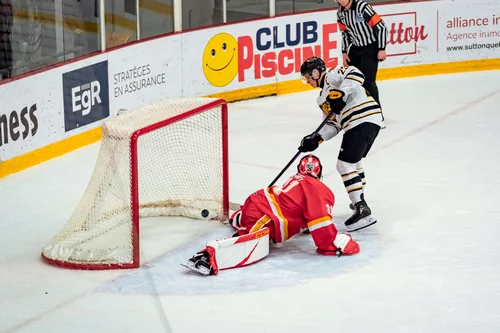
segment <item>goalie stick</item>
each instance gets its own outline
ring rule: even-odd
[[[270,187],[274,185],[279,179],[283,174],[297,158],[301,153],[299,150],[293,157],[286,165],[276,177],[269,185],[268,187]],[[311,139],[317,136],[319,132],[324,126],[328,121],[330,118],[334,113],[334,111],[333,110],[329,112],[329,113],[314,132],[311,135]]]

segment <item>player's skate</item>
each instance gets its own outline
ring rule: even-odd
[[[356,210],[356,209],[353,203],[351,203],[353,202],[349,203],[349,207],[354,213]],[[364,198],[364,193],[362,193],[360,197],[361,201],[362,201],[366,203],[365,199]]]
[[[202,275],[208,276],[209,275],[213,275],[214,273],[213,267],[210,265],[209,260],[209,255],[206,251],[202,251],[193,256],[192,258],[188,260],[186,264],[181,264],[181,265],[194,271]]]
[[[354,212],[352,216],[344,222],[348,231],[352,232],[363,229],[376,223],[378,221],[372,217],[370,209],[364,200],[362,200],[354,205]]]

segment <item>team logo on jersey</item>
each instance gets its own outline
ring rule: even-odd
[[[330,90],[329,97],[331,99],[335,99],[342,98],[344,95],[344,93],[340,91],[336,90],[332,90],[331,92]]]
[[[327,101],[325,101],[325,102],[321,104],[321,108],[324,114],[327,115],[330,113],[331,109],[330,103]]]
[[[355,17],[355,21],[358,22],[364,22],[364,18],[362,14],[358,13],[357,13]]]

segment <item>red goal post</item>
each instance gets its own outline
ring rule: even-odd
[[[197,219],[210,219],[227,220],[229,212],[228,131],[228,108],[225,100],[209,98],[182,98],[162,100],[108,119],[102,125],[103,132],[100,149],[93,174],[87,188],[73,214],[61,230],[42,251],[42,258],[51,264],[68,268],[87,269],[103,269],[136,268],[140,266],[139,240],[139,218],[163,216],[182,216]]]

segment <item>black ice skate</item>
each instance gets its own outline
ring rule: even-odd
[[[361,201],[363,201],[368,207],[368,205],[365,200],[365,194],[363,193],[361,193],[361,198],[360,196]],[[354,208],[354,204],[351,202],[349,205],[349,209],[353,211],[354,213],[356,210],[356,208]],[[369,207],[368,209],[370,209]]]
[[[344,222],[348,231],[351,232],[363,229],[376,223],[377,222],[371,215],[371,211],[366,202],[363,200],[354,205],[354,212],[352,216]]]
[[[188,260],[186,264],[181,264],[181,265],[194,271],[202,275],[209,276],[209,275],[213,275],[214,271],[212,266],[210,265],[209,260],[209,256],[207,252],[206,251],[202,251],[195,255],[191,258]]]
[[[352,202],[349,204],[349,208],[354,212],[356,211],[356,209],[353,203]],[[360,197],[361,201],[365,202],[366,205],[366,202],[364,198],[364,193],[362,193]]]

